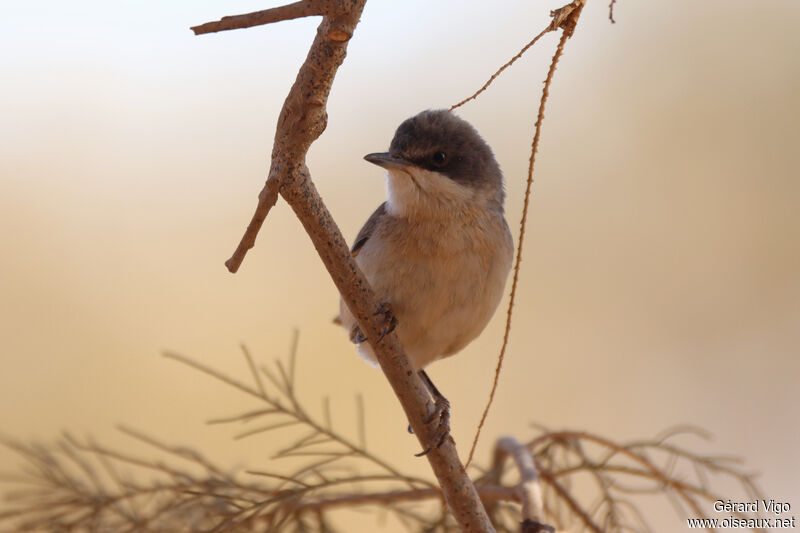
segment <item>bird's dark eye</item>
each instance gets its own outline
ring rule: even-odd
[[[433,163],[438,166],[442,166],[447,160],[447,155],[442,151],[438,151],[433,154],[432,159]]]

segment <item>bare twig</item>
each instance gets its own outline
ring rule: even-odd
[[[551,63],[544,85],[539,107],[531,149],[523,208],[511,289],[502,344],[489,397],[476,430],[466,465],[469,466],[472,462],[482,429],[493,401],[498,386],[499,378],[508,344],[514,305],[518,283],[524,239],[533,180],[534,164],[539,142],[544,115],[544,111],[549,92],[551,82],[566,41],[573,33],[584,4],[586,0],[576,0],[551,13],[553,19],[548,27],[532,41],[531,46],[542,34],[560,28],[564,29]],[[492,80],[491,78],[485,86],[472,97],[477,96]],[[494,76],[498,74],[508,65],[504,65]],[[525,52],[524,47],[518,56]]]
[[[370,452],[363,446],[341,436],[334,431],[329,421],[329,413],[326,421],[320,422],[309,416],[295,395],[293,387],[283,386],[275,377],[271,378],[278,392],[282,394],[283,401],[264,392],[260,392],[247,385],[182,355],[166,352],[163,356],[179,361],[261,400],[267,404],[268,408],[249,411],[241,415],[212,420],[211,423],[226,423],[240,421],[250,422],[263,416],[284,415],[289,418],[235,435],[237,439],[290,426],[301,424],[310,429],[311,433],[295,442],[290,446],[276,453],[276,457],[297,456],[307,455],[311,456],[344,457],[358,456],[372,463],[397,479],[407,482],[411,488],[416,488],[420,484],[427,486],[432,485],[429,481],[405,476],[387,462]],[[345,451],[310,451],[302,449],[310,445],[328,441],[338,443]],[[296,356],[297,336],[295,334],[290,360]],[[248,352],[244,350],[248,365],[252,365],[252,359]],[[273,376],[265,368],[261,368],[267,376]],[[256,376],[254,380],[260,388],[260,379]],[[289,368],[294,368],[295,363],[291,362]]]
[[[504,64],[493,74],[489,78],[482,87],[470,96],[450,107],[450,111],[462,106],[468,102],[476,98],[490,86],[501,73],[515,62],[544,35],[550,32],[564,27],[564,23],[568,18],[571,22],[570,37],[574,30],[574,26],[577,22],[577,18],[586,0],[576,0],[558,9],[551,11],[552,21],[514,56]]]
[[[577,516],[578,516],[585,526],[587,528],[595,533],[605,533],[603,529],[598,525],[594,521],[586,511],[573,496],[567,488],[557,481],[557,479],[544,469],[540,469],[541,478],[550,485],[561,500],[565,502],[570,510]]]
[[[671,488],[688,506],[696,516],[704,516],[697,503],[688,493],[683,483],[668,476],[658,468],[641,453],[637,453],[629,447],[620,445],[602,437],[585,432],[572,432],[566,431],[546,434],[535,439],[527,445],[532,449],[546,440],[576,440],[594,442],[610,449],[626,457],[643,466],[645,471],[655,479],[663,483],[665,487]]]
[[[527,44],[513,57],[496,71],[485,83],[482,87],[470,96],[459,102],[453,105],[449,109],[451,111],[478,97],[481,93],[485,91],[503,71],[515,62],[544,35],[555,29],[549,25]]]
[[[609,19],[611,23],[615,23],[616,22],[614,18],[614,9],[616,2],[616,0],[610,0],[609,6]]]
[[[244,234],[232,256],[224,263],[231,273],[237,272],[247,252],[254,247],[256,237],[263,223],[272,207],[276,204],[279,192],[279,181],[270,177],[259,195],[257,207]]]
[[[324,2],[304,0],[290,4],[256,12],[233,16],[227,16],[218,21],[205,23],[191,28],[195,35],[211,33],[222,31],[247,28],[282,21],[324,14]]]

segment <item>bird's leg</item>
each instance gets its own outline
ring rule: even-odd
[[[450,403],[440,392],[424,370],[419,370],[418,373],[428,389],[434,400],[434,411],[430,417],[423,422],[429,424],[438,420],[435,436],[431,444],[423,451],[414,455],[419,456],[423,456],[430,452],[433,447],[439,448],[450,435]]]
[[[384,321],[384,325],[380,334],[376,342],[381,342],[385,336],[392,332],[397,326],[398,322],[392,311],[391,303],[386,302],[382,302],[374,315],[383,315]],[[368,337],[364,335],[360,328],[357,324],[354,324],[351,329],[350,335],[351,341],[356,345],[368,340]]]

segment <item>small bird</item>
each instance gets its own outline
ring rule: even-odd
[[[449,432],[449,404],[423,370],[431,362],[457,353],[478,336],[486,326],[500,302],[513,258],[513,240],[504,215],[504,189],[502,173],[490,147],[470,124],[447,110],[427,110],[407,119],[397,128],[388,152],[367,154],[364,159],[387,170],[387,200],[376,209],[359,232],[351,249],[354,258],[386,310],[388,331],[395,330],[413,368],[418,372],[433,396],[440,421],[440,445]],[[345,303],[340,300],[339,323],[349,331],[351,341],[358,344],[358,353],[369,362],[376,363],[375,355]]]

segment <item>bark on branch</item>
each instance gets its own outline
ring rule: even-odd
[[[378,312],[380,303],[352,258],[346,242],[315,188],[305,161],[308,147],[326,128],[326,103],[335,74],[345,57],[347,44],[358,22],[366,0],[320,1],[312,0],[237,18],[233,17],[196,28],[205,31],[247,26],[313,14],[323,14],[323,18],[307,57],[287,97],[279,117],[267,183],[261,193],[256,211],[235,253],[226,263],[231,273],[237,270],[249,248],[253,246],[257,233],[279,194],[286,200],[299,218],[344,300],[369,339],[379,339],[384,325]],[[389,334],[379,343],[371,343],[380,364],[403,408],[414,431],[424,449],[434,439],[433,429],[424,423],[433,410],[426,388],[409,363],[395,334]],[[446,439],[442,446],[432,449],[427,457],[437,478],[446,502],[462,530],[473,532],[494,532],[474,486],[459,459],[452,439]]]
[[[197,35],[229,30],[247,28],[292,19],[321,15],[334,15],[343,12],[341,2],[330,0],[305,0],[261,11],[238,15],[224,17],[218,21],[205,23],[191,28]]]

